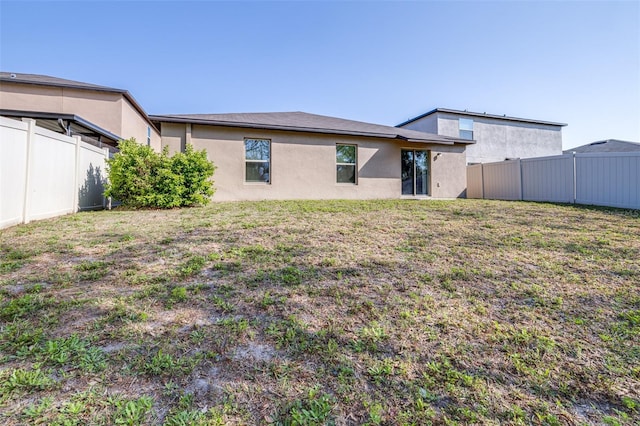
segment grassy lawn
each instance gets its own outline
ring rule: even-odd
[[[219,203],[203,208],[165,211],[115,211],[84,213],[0,230],[0,424],[23,424],[307,425],[538,424],[638,424],[640,420],[640,212],[542,204],[468,200],[423,202],[394,200],[370,201]]]

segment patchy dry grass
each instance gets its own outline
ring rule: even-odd
[[[640,418],[640,214],[636,212],[543,204],[460,200],[451,202],[369,201],[222,203],[199,209],[164,211],[123,211],[83,213],[0,231],[0,421],[4,424],[164,424],[168,425],[279,424],[286,425],[435,424],[638,424]]]

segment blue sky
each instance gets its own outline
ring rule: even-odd
[[[640,1],[588,2],[577,1],[529,2],[514,1],[318,2],[303,1],[293,2],[149,2],[37,2],[0,0],[0,69],[4,71],[43,74],[129,90],[149,114],[300,111],[393,125],[437,107],[451,108],[568,123],[563,132],[564,148],[608,138],[640,141]]]

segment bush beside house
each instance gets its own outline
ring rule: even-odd
[[[155,152],[151,147],[138,144],[133,138],[119,143],[120,152],[107,162],[108,170],[108,182],[105,192],[105,196],[117,199],[127,206],[136,207],[169,208],[207,204],[214,192],[213,183],[211,179],[216,167],[207,159],[205,150],[195,151],[191,145],[187,145],[185,152],[177,153],[170,157],[166,148],[160,153]]]

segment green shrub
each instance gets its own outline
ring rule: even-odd
[[[171,159],[171,170],[177,175],[182,177],[182,182],[183,188],[182,197],[183,205],[207,204],[211,195],[213,194],[212,182],[209,178],[213,175],[215,168],[212,163],[208,160],[205,151],[195,151],[189,143],[184,152],[175,154]]]
[[[137,143],[134,139],[119,141],[120,152],[108,161],[108,182],[106,186],[105,196],[115,198],[127,206],[138,207],[170,208],[203,204],[207,204],[214,191],[210,179],[214,172],[215,168],[212,162],[208,161],[205,151],[195,151],[191,145],[187,145],[185,152],[169,156],[167,147],[160,153],[155,152],[152,148]]]
[[[105,192],[105,196],[115,198],[126,204],[141,206],[148,204],[147,197],[155,192],[153,186],[153,178],[159,166],[159,156],[150,147],[141,145],[135,142],[135,138],[119,142],[120,152],[107,162],[108,168],[108,181]]]

